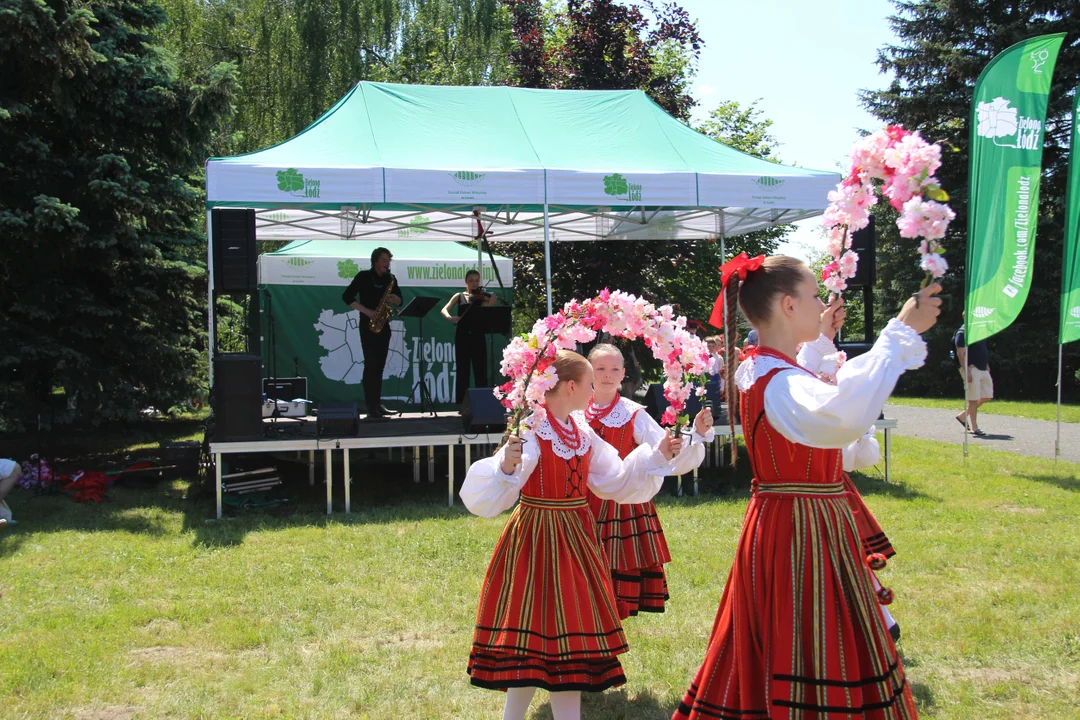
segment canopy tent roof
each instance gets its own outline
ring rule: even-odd
[[[250,154],[207,161],[207,206],[258,207],[258,239],[329,237],[376,239],[459,239],[477,236],[473,210],[498,240],[543,240],[542,209],[552,212],[551,239],[695,239],[728,236],[819,215],[826,204],[826,193],[841,179],[838,174],[781,165],[743,154],[696,132],[670,116],[640,91],[564,91],[498,87],[419,86],[361,82],[309,128],[281,144]]]

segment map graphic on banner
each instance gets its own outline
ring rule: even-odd
[[[384,399],[405,402],[418,402],[419,398],[405,394],[418,383],[420,372],[420,353],[425,355],[427,384],[434,403],[453,403],[456,377],[456,362],[452,343],[427,338],[422,349],[419,336],[408,337],[404,321],[392,319],[387,326],[392,335],[386,364],[383,371]],[[350,385],[361,385],[364,371],[364,356],[360,339],[359,312],[354,310],[338,313],[331,309],[322,309],[314,326],[320,347],[328,352],[318,358],[320,371],[326,379]]]
[[[339,313],[326,308],[320,315],[315,327],[319,335],[319,345],[329,352],[318,360],[325,378],[354,385],[362,382],[364,359],[359,330],[359,312],[355,310]],[[405,342],[405,329],[403,321],[397,320],[387,324],[392,339],[382,379],[405,377],[409,369],[409,360]]]

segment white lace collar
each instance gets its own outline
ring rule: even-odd
[[[756,354],[740,363],[735,375],[735,383],[739,391],[745,393],[759,380],[775,370],[805,370],[799,366],[787,360],[773,355]]]
[[[616,429],[624,426],[633,419],[634,413],[643,408],[643,406],[620,395],[617,407],[613,408],[610,413],[600,419],[600,423],[606,427]],[[587,417],[584,413],[580,413],[582,419],[587,422]]]
[[[570,413],[569,420],[577,426],[582,439],[581,446],[575,450],[565,445],[551,425],[546,415],[542,416],[534,431],[536,436],[550,442],[554,453],[559,457],[567,460],[576,456],[582,456],[588,453],[591,448],[591,440],[593,433],[582,415],[578,413]],[[562,427],[567,430],[571,427],[567,424]],[[555,422],[559,422],[556,418]]]

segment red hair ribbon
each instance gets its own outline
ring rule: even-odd
[[[748,273],[759,269],[764,261],[766,255],[760,255],[754,258],[749,258],[746,251],[720,266],[722,288],[716,300],[708,323],[719,329],[724,329],[724,300],[725,290],[731,277],[737,274],[741,282],[745,280]]]
[[[761,267],[765,259],[765,255],[760,255],[750,259],[745,251],[724,264],[719,268],[721,272],[721,282],[722,288],[726,288],[729,281],[732,275],[738,274],[740,281],[745,281],[748,272],[756,271]]]

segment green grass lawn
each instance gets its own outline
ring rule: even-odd
[[[1041,420],[1056,421],[1057,415],[1056,403],[1050,402],[1033,402],[993,400],[979,408],[979,415],[1000,415]],[[904,397],[893,396],[887,401],[891,404],[946,409],[959,413],[963,408],[963,401],[958,398],[952,399]],[[1072,405],[1063,405],[1061,411],[1061,422],[1080,423],[1080,406]]]
[[[401,480],[382,465],[376,476],[357,471],[354,514],[327,519],[316,510],[321,489],[298,485],[303,501],[290,513],[248,515],[212,524],[213,503],[183,480],[144,490],[114,488],[104,505],[80,506],[64,495],[39,497],[16,491],[10,501],[20,525],[0,533],[0,718],[108,718],[499,718],[503,695],[470,687],[465,669],[481,579],[506,516],[484,521],[440,500],[446,486]],[[855,479],[899,551],[881,577],[898,595],[892,609],[904,630],[900,646],[923,718],[1080,718],[1080,466],[986,451],[964,461],[961,447],[896,437],[894,444],[894,484],[888,486],[875,473]],[[745,462],[738,471],[706,478],[700,497],[658,498],[673,557],[669,611],[626,621],[631,651],[622,657],[629,682],[623,689],[585,698],[584,717],[601,720],[669,718],[702,658],[748,498]],[[551,718],[545,692],[538,692],[530,718]]]

